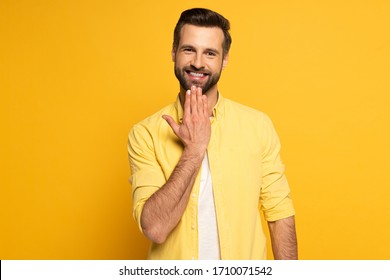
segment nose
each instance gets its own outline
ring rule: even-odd
[[[202,54],[200,53],[195,53],[192,60],[191,65],[192,66],[197,69],[205,68],[204,67],[204,62],[202,56]]]

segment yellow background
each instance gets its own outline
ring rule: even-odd
[[[131,196],[126,146],[128,132],[132,125],[174,100],[179,89],[170,57],[173,28],[182,10],[192,7],[208,7],[222,13],[231,21],[233,42],[228,66],[222,75],[220,88],[224,96],[263,111],[272,118],[282,141],[282,155],[295,202],[300,259],[390,259],[390,186],[389,182],[390,144],[390,1],[328,1],[244,1],[98,1],[0,0],[0,7],[0,211],[0,259],[143,259],[149,244],[138,231],[131,215]]]

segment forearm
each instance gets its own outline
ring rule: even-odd
[[[286,218],[272,222],[268,222],[270,233],[274,258],[274,259],[279,260],[294,260],[298,258],[297,247],[297,242],[295,226],[295,222],[294,215],[290,217]]]
[[[157,243],[163,243],[171,232],[179,222],[186,208],[192,188],[201,165],[210,139],[211,131],[210,118],[209,120],[210,113],[208,109],[207,96],[202,94],[202,89],[192,85],[191,90],[186,91],[183,107],[184,110],[181,124],[177,124],[171,116],[167,115],[162,116],[170,126],[175,134],[182,141],[184,148],[183,153],[176,167],[165,184],[145,202],[141,215],[141,226],[145,235],[151,240]]]
[[[190,194],[201,165],[204,153],[196,154],[184,150],[181,159],[165,184],[146,201],[141,216],[141,224],[144,234],[151,240],[157,243],[163,243],[172,230],[173,230],[180,220],[187,206]]]

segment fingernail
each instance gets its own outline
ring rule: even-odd
[[[191,90],[195,90],[196,88],[195,84],[194,86],[193,84],[191,87]]]
[[[191,90],[187,90],[186,93],[186,94],[190,95],[191,94]]]

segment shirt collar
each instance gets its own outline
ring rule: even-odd
[[[223,96],[218,91],[218,97],[217,102],[213,109],[213,116],[217,121],[220,116],[221,116],[223,112],[224,100]],[[183,109],[181,105],[179,95],[178,95],[176,99],[175,106],[176,112],[177,110],[178,119],[180,122],[180,123],[182,122],[183,114]]]

